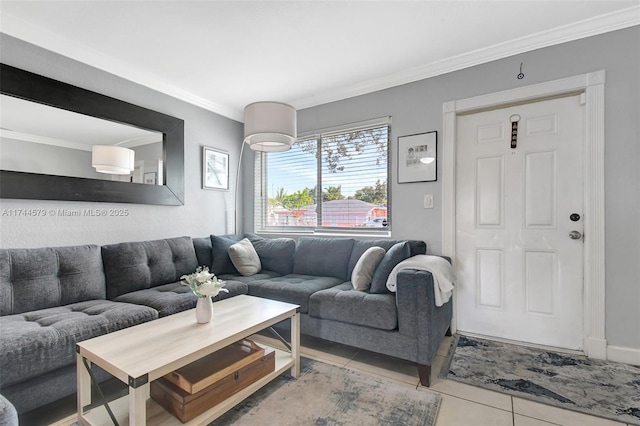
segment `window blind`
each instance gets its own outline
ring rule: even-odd
[[[265,153],[257,151],[255,165],[255,230],[275,232],[310,232],[389,233],[391,219],[388,215],[389,135],[388,120],[353,126],[312,134],[298,140],[289,151]]]

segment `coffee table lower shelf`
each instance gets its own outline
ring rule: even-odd
[[[281,374],[295,366],[295,361],[290,353],[275,348],[275,371],[251,384],[207,411],[188,422],[183,423],[150,398],[146,401],[147,417],[147,425],[204,425],[214,420],[254,393],[259,389]],[[113,424],[105,408],[101,406],[84,412],[80,424],[96,426]],[[124,425],[129,424],[129,397],[125,396],[109,403],[119,424]]]

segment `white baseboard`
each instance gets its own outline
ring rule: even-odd
[[[640,349],[627,348],[623,347],[611,346],[607,346],[607,360],[617,362],[640,366]]]

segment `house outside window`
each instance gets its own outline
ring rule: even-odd
[[[255,228],[258,232],[303,233],[389,234],[391,226],[389,195],[389,147],[390,119],[387,117],[363,123],[325,130],[314,134],[299,135],[298,140],[288,152],[256,152],[255,165]]]

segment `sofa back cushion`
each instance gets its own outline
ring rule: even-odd
[[[354,239],[323,238],[301,237],[298,241],[294,257],[293,270],[293,274],[333,277],[348,281],[348,266],[354,243]]]
[[[262,269],[265,270],[276,272],[282,275],[287,275],[293,272],[293,264],[296,247],[295,240],[288,238],[282,238],[266,239],[254,234],[249,233],[244,236],[249,239],[253,245],[260,259],[262,265]]]
[[[0,249],[0,315],[11,315],[95,299],[105,299],[105,278],[100,248],[96,245],[84,245],[80,246],[28,249]]]
[[[179,281],[181,276],[194,272],[198,265],[193,242],[190,237],[179,237],[167,239],[141,242],[129,242],[102,246],[102,254],[107,286],[107,298],[112,299],[120,295],[134,291],[151,288],[161,285]]]
[[[356,240],[354,244],[352,252],[349,261],[348,269],[349,279],[351,278],[351,275],[356,264],[364,252],[371,247],[382,247],[387,251],[396,244],[405,241],[409,242],[410,256],[414,256],[420,254],[426,254],[426,249],[427,247],[425,242],[417,240],[377,239],[379,240]]]

